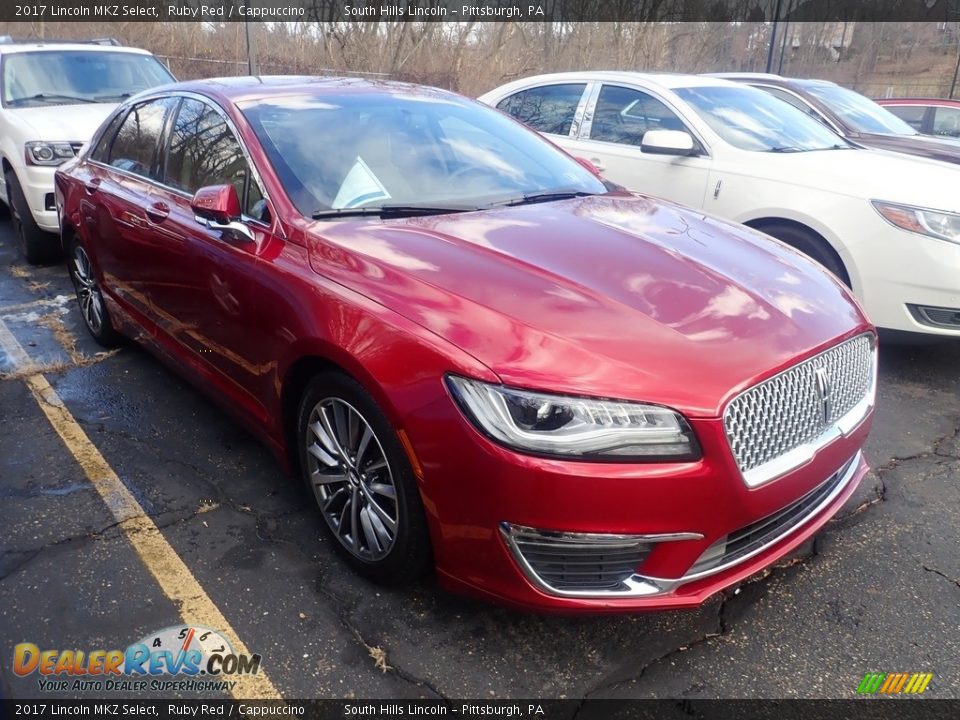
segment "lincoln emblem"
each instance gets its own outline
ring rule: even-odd
[[[820,367],[815,370],[815,376],[817,389],[821,404],[822,417],[824,424],[829,424],[832,413],[832,408],[831,387],[828,373],[824,367]]]

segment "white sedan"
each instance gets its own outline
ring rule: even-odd
[[[761,230],[813,257],[854,289],[875,324],[889,330],[960,337],[960,167],[876,150],[856,149],[827,128],[790,105],[762,91],[723,80],[699,76],[621,72],[547,74],[513,82],[481,96],[480,101],[499,108],[541,132],[575,156],[591,161],[605,177],[632,190],[678,202]]]

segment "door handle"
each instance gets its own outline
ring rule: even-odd
[[[89,194],[95,193],[99,188],[102,182],[102,179],[98,177],[95,177],[88,180],[84,181],[84,186],[86,190]]]
[[[597,170],[603,172],[606,168],[602,161],[598,158],[591,158],[590,161],[594,166]]]
[[[156,223],[160,223],[168,217],[170,213],[170,208],[168,204],[159,200],[146,208],[145,212],[150,220]]]

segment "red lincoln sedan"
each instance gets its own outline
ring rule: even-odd
[[[805,257],[764,235],[660,200],[608,189],[586,167],[500,112],[448,92],[404,84],[341,79],[246,78],[171,85],[128,100],[107,120],[82,153],[56,173],[62,236],[84,321],[97,341],[110,345],[124,335],[141,342],[234,413],[307,483],[337,550],[361,573],[380,582],[404,582],[434,567],[444,587],[542,611],[611,611],[692,606],[782,557],[821,527],[851,494],[867,469],[861,450],[871,423],[876,381],[875,332],[843,285]]]

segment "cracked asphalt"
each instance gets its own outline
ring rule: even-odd
[[[105,354],[85,334],[63,267],[27,268],[15,250],[8,222],[0,222],[0,315],[91,439],[250,649],[263,656],[263,667],[286,698],[657,698],[852,697],[865,672],[933,672],[925,697],[960,698],[960,343],[923,347],[881,347],[879,409],[866,453],[874,470],[838,517],[793,559],[692,611],[601,617],[555,617],[519,613],[445,594],[430,579],[407,589],[381,589],[354,575],[334,556],[308,498],[297,482],[284,477],[270,454],[205,398],[136,346]],[[12,676],[12,645],[29,640],[45,648],[121,648],[154,630],[180,623],[179,613],[138,559],[106,507],[37,405],[17,371],[0,351],[0,649],[0,690],[10,698],[38,697],[36,681]]]

